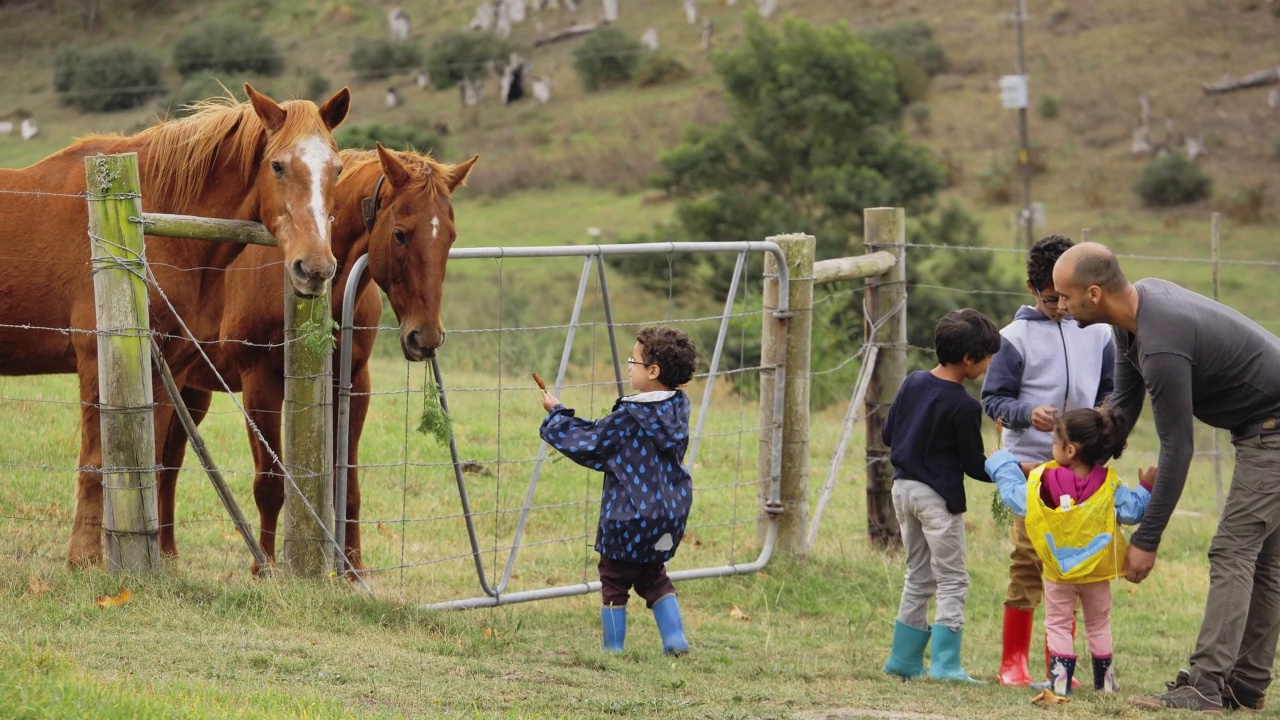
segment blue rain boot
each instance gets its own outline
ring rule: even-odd
[[[929,643],[931,635],[929,630],[912,627],[896,619],[890,656],[883,668],[884,672],[906,679],[918,678],[925,673],[923,658],[925,648]]]
[[[626,632],[626,620],[627,610],[625,605],[618,606],[603,606],[601,610],[601,616],[603,632],[603,651],[611,653],[619,653],[623,651]]]
[[[659,599],[651,608],[662,638],[664,652],[669,655],[680,656],[684,655],[690,650],[684,633],[678,602],[675,594],[668,594]]]
[[[931,666],[929,672],[930,677],[937,679],[952,680],[982,684],[982,681],[976,680],[968,676],[962,666],[960,654],[963,631],[955,631],[942,625],[936,624],[932,626],[932,635]]]

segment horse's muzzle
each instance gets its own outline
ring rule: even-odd
[[[410,330],[401,334],[402,351],[407,361],[414,362],[419,362],[427,360],[435,356],[435,351],[445,343],[448,334],[441,328],[437,338],[433,339],[428,337],[422,332],[418,330]]]

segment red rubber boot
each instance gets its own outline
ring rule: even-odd
[[[1028,671],[1028,657],[1033,624],[1034,610],[1005,606],[1002,638],[1003,652],[998,678],[1000,685],[1028,687],[1032,681]]]

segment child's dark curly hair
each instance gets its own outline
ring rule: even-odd
[[[1063,253],[1074,245],[1073,241],[1065,236],[1057,235],[1051,235],[1041,239],[1035,243],[1029,251],[1027,263],[1027,279],[1034,290],[1038,291],[1053,287],[1053,269],[1056,262]]]
[[[666,327],[649,327],[638,332],[636,338],[644,352],[643,362],[657,365],[660,370],[658,381],[667,388],[676,388],[689,382],[695,372],[697,348],[686,333],[677,329]]]

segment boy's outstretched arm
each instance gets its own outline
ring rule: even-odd
[[[575,417],[573,409],[564,407],[557,401],[542,422],[540,429],[540,437],[564,456],[583,466],[598,470],[603,468],[606,460],[616,452],[621,436],[616,430],[609,432],[622,411],[616,412],[596,421],[582,419]],[[552,396],[544,395],[544,405],[548,398],[555,400]]]

